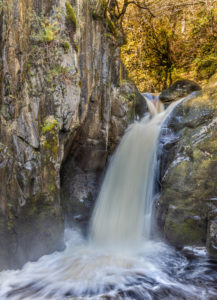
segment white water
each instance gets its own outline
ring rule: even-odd
[[[110,164],[103,183],[100,194],[97,200],[97,204],[94,210],[91,225],[91,240],[98,245],[114,247],[139,247],[144,241],[150,239],[153,195],[154,178],[156,167],[156,156],[158,139],[161,123],[170,109],[158,113],[156,108],[151,102],[147,100],[148,105],[153,116],[150,120],[150,115],[144,117],[140,122],[136,122],[128,128]]]
[[[176,252],[170,247],[161,242],[150,240],[154,176],[156,165],[156,148],[161,124],[173,107],[171,105],[167,110],[159,113],[152,106],[153,118],[145,117],[141,122],[137,122],[129,127],[110,164],[94,212],[91,224],[90,240],[85,240],[78,231],[66,231],[66,251],[42,257],[39,261],[32,263],[27,263],[22,270],[14,271],[5,271],[0,273],[0,299],[25,300],[40,300],[51,299],[55,300],[70,299],[90,299],[94,300],[103,299],[195,299],[214,299],[215,291],[212,287],[212,276],[208,275],[205,260],[189,272],[191,265],[184,256]],[[202,286],[201,282],[209,282],[210,286],[209,290]]]

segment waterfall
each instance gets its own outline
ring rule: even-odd
[[[154,239],[149,239],[152,225],[152,211],[156,163],[156,154],[158,146],[158,139],[161,126],[177,102],[165,110],[160,112],[153,107],[153,101],[147,103],[151,110],[150,115],[144,117],[140,122],[136,122],[128,128],[117,150],[112,159],[99,195],[91,222],[91,242],[85,238],[78,229],[67,229],[65,233],[66,249],[62,252],[58,252],[42,257],[36,262],[29,262],[20,270],[4,271],[0,273],[0,300],[42,300],[87,299],[91,300],[108,299],[114,300],[152,299],[216,299],[216,278],[217,274],[215,262],[211,263],[202,248],[189,250],[186,257],[161,241]],[[193,257],[193,264],[187,257]]]
[[[173,104],[165,110],[157,102],[155,106],[150,100],[146,99],[151,115],[146,115],[140,122],[136,122],[129,127],[126,132],[109,165],[92,217],[90,229],[90,235],[91,241],[99,245],[115,247],[138,247],[141,243],[150,238],[152,220],[153,194],[155,173],[157,162],[156,158],[158,139],[162,122],[169,113],[175,104]]]

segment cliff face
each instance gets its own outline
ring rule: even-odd
[[[180,247],[192,245],[206,246],[211,255],[217,256],[217,169],[217,89],[217,77],[215,74],[200,95],[190,100],[182,102],[173,112],[166,124],[170,133],[170,139],[164,140],[163,134],[165,130],[162,130],[161,141],[163,145],[163,156],[161,173],[162,193],[157,205],[158,220],[166,238],[174,245]]]
[[[85,210],[89,199],[94,200],[100,176],[105,166],[108,155],[113,151],[129,121],[134,118],[136,105],[141,100],[135,88],[127,83],[120,84],[120,68],[119,48],[115,38],[100,18],[95,20],[92,15],[93,1],[71,1],[67,8],[63,0],[38,1],[28,0],[2,0],[0,5],[0,137],[0,269],[21,266],[25,261],[36,259],[43,254],[62,248],[63,217],[62,206],[65,214],[75,215],[81,202]]]

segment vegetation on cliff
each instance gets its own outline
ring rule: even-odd
[[[71,3],[67,2],[65,3],[66,9],[66,14],[67,18],[71,20],[71,21],[74,25],[75,27],[77,26],[77,22],[75,13],[73,7],[69,4]]]

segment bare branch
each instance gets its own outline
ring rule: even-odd
[[[135,1],[129,1],[125,0],[124,3],[121,13],[117,16],[117,19],[121,19],[119,18],[121,17],[125,14],[127,9],[130,4],[132,4],[136,6],[141,9],[146,10],[147,10],[152,17],[156,17],[155,16],[151,11],[149,7],[150,6],[145,5],[145,6]]]

